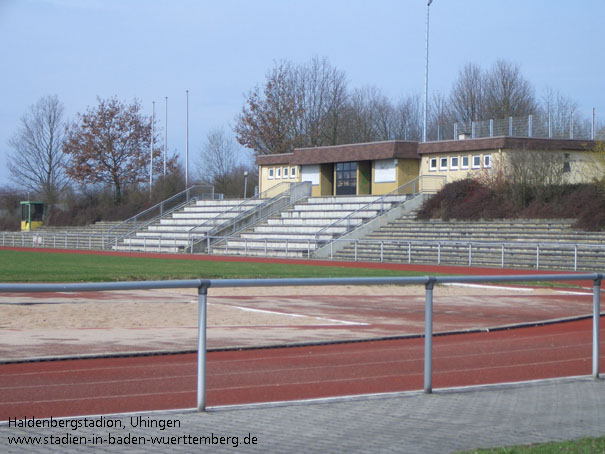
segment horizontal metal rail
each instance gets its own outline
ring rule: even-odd
[[[336,239],[332,242],[348,242],[352,247],[352,261],[360,261],[360,247],[371,246],[378,250],[378,258],[380,262],[388,262],[387,254],[396,252],[399,256],[395,262],[416,263],[433,263],[440,265],[448,262],[447,258],[455,258],[456,264],[462,264],[461,260],[470,267],[478,265],[477,258],[490,253],[492,260],[479,262],[481,266],[518,267],[532,267],[536,269],[545,269],[546,257],[551,260],[568,261],[566,266],[556,268],[578,271],[586,268],[581,263],[590,261],[593,269],[600,267],[600,261],[595,262],[594,254],[603,254],[602,259],[605,263],[605,244],[549,242],[435,241],[385,239],[381,240],[353,239]],[[243,238],[239,236],[217,236],[209,235],[202,240],[207,242],[206,253],[238,253],[271,256],[295,255],[302,258],[312,258],[315,251],[323,241],[309,238],[296,239],[289,237],[283,239],[277,238]],[[0,232],[0,246],[7,247],[101,250],[111,247],[105,234]],[[129,251],[175,253],[192,249],[194,242],[200,240],[191,238],[167,238],[159,234],[142,236],[142,245],[125,247]],[[229,246],[229,241],[243,243],[244,248]],[[332,249],[328,259],[333,260],[337,259]],[[210,243],[222,245],[213,248]]]
[[[274,279],[206,279],[97,283],[59,284],[0,284],[0,293],[37,292],[71,292],[137,290],[187,288],[196,288],[198,292],[198,356],[197,379],[197,407],[200,412],[206,409],[206,363],[207,341],[207,297],[209,288],[309,286],[358,285],[425,285],[424,378],[424,393],[432,393],[432,356],[434,289],[436,284],[447,283],[521,282],[544,281],[593,281],[593,306],[592,376],[599,379],[600,304],[601,283],[604,277],[603,273],[576,274],[469,276],[382,277],[350,278],[296,278]]]
[[[447,262],[446,253],[451,258],[455,252],[456,264],[464,260],[464,265],[477,266],[477,258],[488,253],[493,257],[489,263],[481,262],[480,266],[498,266],[502,268],[509,266],[523,266],[537,269],[546,268],[544,263],[547,257],[553,260],[568,261],[567,269],[577,271],[582,268],[582,259],[588,254],[603,254],[603,260],[605,264],[605,245],[584,243],[525,242],[437,241],[395,240],[336,239],[331,243],[344,242],[349,243],[353,247],[352,256],[353,261],[359,261],[360,246],[372,246],[377,252],[379,262],[389,261],[386,256],[390,248],[398,248],[395,252],[399,254],[397,262],[414,263],[433,263],[440,265]],[[207,248],[208,253],[272,256],[297,256],[303,258],[312,258],[315,250],[323,244],[321,240],[306,238],[295,239],[291,237],[279,238],[262,237],[256,238],[244,238],[237,236],[225,236],[217,237],[209,236],[213,243],[221,243],[221,247],[211,248],[209,244]],[[337,259],[332,248],[327,259],[332,260]],[[592,265],[599,266],[591,255],[590,260]],[[230,245],[230,241],[241,246]],[[420,260],[416,257],[422,253]],[[342,260],[348,260],[345,256]]]
[[[435,192],[445,184],[447,179],[445,176],[437,176],[429,175],[427,176],[420,176],[400,186],[394,190],[371,201],[360,208],[324,227],[315,233],[315,240],[318,241],[321,234],[338,225],[346,224],[346,232],[351,231],[351,219],[357,217],[360,212],[371,210],[375,210],[379,211],[381,215],[385,213],[385,202],[388,206],[388,211],[402,204],[421,193],[423,193],[422,183],[426,180],[436,179],[440,182],[437,186]],[[410,198],[389,202],[385,201],[390,197],[400,196],[409,194]],[[359,225],[355,225],[355,228],[359,228]]]

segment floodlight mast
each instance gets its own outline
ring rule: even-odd
[[[427,3],[426,26],[426,43],[425,48],[426,52],[425,65],[425,78],[424,97],[423,120],[423,130],[422,141],[425,142],[427,141],[427,126],[428,92],[428,68],[429,46],[429,8],[433,0],[428,0]]]
[[[189,90],[186,90],[186,133],[185,156],[185,186],[187,190],[189,187],[189,166],[188,168],[189,160]]]

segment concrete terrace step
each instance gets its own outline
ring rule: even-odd
[[[283,218],[328,218],[341,219],[352,214],[353,210],[332,209],[334,210],[304,210],[296,211],[292,210],[283,212],[279,215]],[[373,218],[379,214],[379,210],[363,210],[355,213],[355,217],[361,219]]]
[[[215,245],[216,249],[223,253],[242,254],[262,254],[268,250],[272,250],[271,254],[277,255],[290,256],[293,251],[297,251],[304,256],[308,256],[310,251],[314,251],[316,241],[323,243],[328,242],[371,219],[379,215],[382,210],[387,211],[397,204],[407,199],[407,196],[397,196],[389,197],[374,206],[367,207],[368,203],[381,199],[376,196],[359,196],[347,197],[318,197],[310,198],[304,203],[299,203],[256,226],[243,232],[239,235],[241,240],[229,239],[226,243]]]
[[[571,229],[574,220],[504,220],[471,222],[467,221],[416,220],[409,216],[405,216],[379,229],[366,237],[355,246],[351,244],[338,251],[333,257],[343,260],[391,261],[398,262],[427,263],[455,264],[469,266],[469,243],[471,243],[471,261],[473,265],[502,266],[502,245],[497,243],[504,243],[504,266],[533,268],[562,269],[586,269],[594,270],[605,269],[605,232],[584,232]]]
[[[149,250],[153,247],[155,251],[182,251],[190,246],[192,236],[200,237],[213,228],[261,204],[265,200],[253,199],[227,199],[223,200],[199,200],[147,226],[144,230],[136,232],[134,236],[123,239],[123,246],[128,250]]]

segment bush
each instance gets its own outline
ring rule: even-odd
[[[419,219],[440,218],[444,220],[457,219],[465,219],[469,220],[503,218],[507,216],[512,208],[510,204],[502,194],[473,179],[468,178],[450,183],[443,187],[441,191],[425,203],[418,213]]]
[[[531,193],[538,193],[541,197],[528,197],[521,206],[517,199],[513,202],[514,189],[507,185],[499,185],[494,189],[488,185],[473,179],[466,179],[447,184],[434,196],[426,201],[417,214],[418,219],[439,218],[445,220],[453,219],[466,220],[516,218],[525,218],[576,219],[575,228],[597,231],[605,228],[605,194],[594,184],[568,185],[546,185],[539,188],[529,187]]]

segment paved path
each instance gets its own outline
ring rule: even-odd
[[[524,384],[439,392],[431,395],[408,393],[386,396],[366,397],[328,402],[312,402],[284,405],[210,411],[206,413],[184,412],[143,414],[143,422],[156,428],[130,426],[136,417],[119,417],[124,428],[32,429],[0,426],[0,451],[5,453],[40,452],[86,453],[93,452],[226,452],[387,453],[441,453],[484,447],[531,443],[605,434],[605,381],[586,378],[576,378]],[[51,436],[67,438],[66,434],[88,440],[89,445],[63,444],[59,446],[10,446],[8,436]],[[127,440],[127,436],[144,438],[136,439],[146,445],[110,445],[110,432],[114,442]],[[153,436],[163,436],[165,441],[181,442],[172,446],[150,446]],[[206,436],[214,446],[192,446],[183,442],[204,442]],[[90,444],[96,435],[97,446],[91,450]],[[166,427],[168,420],[181,427]]]

